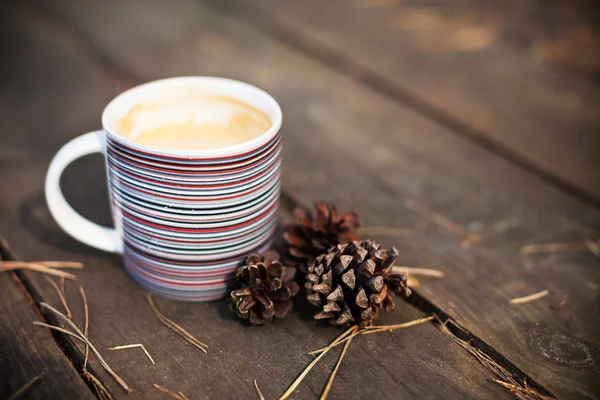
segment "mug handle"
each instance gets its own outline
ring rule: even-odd
[[[45,196],[51,214],[60,227],[72,237],[88,245],[108,252],[123,253],[123,241],[115,229],[101,226],[86,219],[76,212],[69,204],[64,197],[60,187],[60,178],[65,168],[76,159],[89,154],[98,153],[103,153],[106,138],[103,130],[89,132],[73,139],[62,147],[51,161],[47,174],[45,184]]]

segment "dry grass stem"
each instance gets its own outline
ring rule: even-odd
[[[122,388],[125,392],[130,392],[131,390],[128,386],[110,367],[105,361],[102,357],[98,351],[79,328],[69,319],[62,313],[46,303],[43,302],[39,304],[44,308],[46,308],[54,313],[65,321],[69,325],[73,328],[76,334],[67,330],[62,330],[62,328],[50,325],[44,324],[44,326],[51,327],[51,329],[61,330],[62,332],[67,333],[75,337],[88,344],[89,347],[96,356],[98,360],[103,367],[117,382]],[[37,325],[43,324],[38,322],[33,323]]]
[[[428,322],[433,320],[435,318],[432,316],[427,317],[415,320],[400,324],[384,326],[373,326],[364,328],[361,334],[368,334],[387,331],[390,332],[396,330],[410,327]]]
[[[441,278],[445,277],[445,273],[442,271],[433,269],[423,268],[415,268],[403,266],[395,266],[392,268],[392,272],[399,273],[403,273],[409,275],[414,275],[430,277]]]
[[[143,344],[132,344],[130,345],[126,345],[110,348],[107,350],[117,350],[135,348],[141,348],[152,363],[152,364],[156,364],[152,358],[147,350]]]
[[[73,274],[51,268],[40,264],[32,263],[19,262],[5,261],[0,261],[0,272],[12,271],[21,269],[26,270],[45,273],[46,274],[61,277],[63,277],[67,279],[76,280],[76,276]]]
[[[204,352],[207,353],[208,346],[197,339],[180,326],[174,322],[164,316],[156,307],[151,296],[148,293],[147,298],[149,303],[153,311],[162,323],[177,333],[182,337]]]
[[[600,258],[600,246],[598,241],[594,241],[590,239],[588,239],[584,241],[584,245],[596,256]]]
[[[61,269],[83,269],[83,264],[79,262],[52,261],[36,261],[32,262],[16,261],[5,261],[1,264],[9,266],[19,266],[23,265],[32,264],[43,266],[48,268]]]
[[[257,394],[259,398],[259,400],[265,400],[265,398],[260,389],[258,386],[256,379],[254,379],[254,384]]]
[[[177,393],[173,392],[168,389],[157,384],[153,384],[154,387],[160,391],[178,400],[187,400],[187,397],[181,392]]]
[[[360,233],[364,235],[385,235],[389,236],[394,237],[408,236],[414,233],[414,230],[405,228],[400,228],[381,226],[374,226],[370,227],[364,227],[359,229]]]
[[[189,400],[185,394],[183,394],[180,390],[178,393],[183,399],[184,400]]]
[[[89,312],[88,308],[87,299],[83,287],[79,284],[79,292],[82,299],[84,310],[84,335],[87,339],[88,336],[89,320]],[[87,366],[89,354],[89,347],[87,343],[85,345],[85,355],[83,369],[85,370]]]
[[[46,275],[45,277],[48,282],[52,285],[56,292],[62,304],[69,319],[72,319],[72,314],[70,309],[68,306],[67,301],[64,295],[64,291],[61,291],[61,290],[57,284],[57,283],[53,281],[50,277]],[[64,282],[64,278],[61,278],[63,281]]]
[[[424,323],[432,320],[435,318],[433,316],[415,320],[400,324],[387,326],[376,326],[366,327],[359,330],[346,337],[334,342],[327,346],[317,350],[308,353],[309,355],[313,355],[321,353],[328,351],[332,348],[337,346],[359,335],[364,335],[374,333],[386,332],[390,332],[394,330],[401,329]]]
[[[292,394],[314,366],[318,363],[323,356],[328,352],[330,348],[326,349],[314,359],[305,369],[301,374],[290,386],[285,393],[281,396],[279,400],[284,400],[288,398]],[[331,344],[338,343],[349,335],[353,334],[360,328],[356,325],[350,328],[336,338]]]
[[[488,355],[479,349],[474,347],[469,343],[459,338],[453,334],[446,325],[451,324],[462,330],[465,330],[452,320],[448,319],[445,323],[438,319],[440,330],[449,336],[453,340],[478,360],[481,364],[498,378],[497,383],[502,381],[501,385],[509,389],[515,396],[518,400],[553,400],[553,398],[546,396],[531,388],[526,383],[499,364]]]
[[[522,297],[516,298],[510,300],[509,303],[514,305],[519,304],[523,304],[531,302],[540,299],[549,295],[549,290],[545,290],[534,294]]]
[[[561,252],[572,252],[583,251],[589,248],[585,244],[581,243],[552,243],[548,244],[542,244],[528,245],[521,247],[520,252],[521,254],[526,255],[542,253]]]
[[[8,400],[14,400],[18,399],[22,397],[30,391],[40,380],[40,376],[37,376],[28,382],[7,399]]]
[[[345,355],[352,341],[352,336],[346,342],[340,355],[335,367],[330,376],[327,384],[319,400],[326,400],[329,393],[338,370]]]
[[[483,240],[480,235],[470,232],[467,228],[453,221],[430,209],[414,200],[410,199],[405,202],[405,206],[409,209],[434,223],[460,236],[465,237],[460,247],[466,249],[473,243],[479,243]]]

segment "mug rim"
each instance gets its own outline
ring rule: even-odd
[[[278,102],[267,92],[253,85],[234,79],[211,76],[181,76],[160,79],[147,82],[128,89],[113,98],[104,108],[101,119],[104,131],[114,140],[143,153],[176,159],[220,159],[234,156],[241,156],[252,152],[270,142],[280,131],[282,123],[282,111]],[[109,118],[119,104],[127,98],[135,95],[139,92],[154,86],[158,88],[170,85],[176,82],[184,82],[186,81],[197,83],[208,83],[239,88],[244,91],[252,93],[252,96],[258,97],[268,104],[269,110],[258,107],[261,111],[274,116],[271,120],[271,127],[260,135],[246,142],[221,148],[204,150],[180,150],[162,149],[137,143],[118,134],[111,129]]]

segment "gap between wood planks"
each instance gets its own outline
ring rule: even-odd
[[[22,271],[16,270],[12,271],[21,290],[29,299],[37,314],[41,316],[41,320],[49,325],[62,326],[57,316],[50,312],[42,308],[40,304],[45,301],[32,283]],[[94,388],[91,383],[83,377],[83,373],[84,357],[81,351],[79,350],[70,336],[60,333],[52,331],[51,333],[54,340],[65,355],[69,359],[84,382],[95,396]],[[13,253],[11,249],[3,245],[0,241],[0,259],[8,261],[19,261],[17,256]],[[97,378],[98,374],[96,370],[88,364],[86,369]]]
[[[348,60],[343,56],[305,40],[294,32],[287,29],[270,16],[257,8],[244,4],[242,8],[255,18],[252,28],[261,31],[291,47],[344,74],[395,100],[400,102],[455,132],[470,139],[479,145],[558,187],[570,194],[596,207],[600,207],[600,199],[596,199],[546,171],[542,170],[491,140],[482,137],[472,128],[436,109],[422,100]],[[40,10],[27,7],[29,12],[33,12],[39,18],[50,18],[55,23],[62,24],[62,28],[77,44],[88,55],[108,74],[133,85],[141,84],[144,80],[131,71],[119,65],[102,51],[94,42],[69,21],[53,10],[44,9]],[[518,379],[523,381],[543,395],[553,396],[548,390],[539,384],[493,348],[471,332],[453,324],[447,324],[448,329],[456,337],[471,344],[473,348],[480,350],[509,371]],[[15,275],[32,300],[38,312],[48,324],[59,325],[57,317],[50,313],[42,311],[40,305],[44,300],[35,287],[21,271],[14,271]],[[52,332],[53,338],[81,375],[84,361],[84,357],[70,337]],[[451,316],[413,290],[413,293],[406,301],[429,316],[436,315],[442,323],[452,320]],[[289,213],[296,207],[306,207],[296,196],[284,189],[281,194],[281,213]],[[221,3],[216,4],[211,0],[200,0],[230,18],[229,7]],[[7,260],[16,260],[10,249],[0,246],[0,257]],[[395,195],[395,191],[383,182],[378,182],[386,195]],[[91,384],[84,379],[87,385],[93,391]],[[433,325],[439,325],[438,321],[432,320]]]
[[[225,2],[218,0],[197,0],[227,17],[231,17],[248,26],[267,35],[272,39],[292,48],[349,78],[356,81],[420,114],[459,135],[558,188],[562,191],[596,208],[600,208],[600,199],[549,171],[524,158],[506,146],[485,135],[467,123],[439,109],[414,93],[383,77],[368,68],[361,66],[333,48],[308,39],[306,35],[281,23],[274,17],[257,6],[249,3],[244,0],[237,0],[230,2]]]

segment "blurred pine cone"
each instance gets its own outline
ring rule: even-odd
[[[286,261],[290,265],[298,267],[305,273],[309,264],[313,262],[316,257],[325,252],[330,248],[339,244],[360,239],[355,230],[362,226],[356,212],[350,211],[343,214],[338,214],[334,205],[318,200],[315,204],[314,213],[306,212],[299,207],[294,210],[296,224],[288,224],[283,235],[286,243],[288,256]]]
[[[292,308],[292,297],[298,293],[299,287],[293,280],[296,269],[283,266],[279,261],[278,252],[270,251],[262,258],[256,253],[246,258],[245,265],[238,268],[236,272],[237,286],[230,294],[233,300],[232,309],[242,318],[249,319],[252,324],[256,325],[269,323],[274,317],[283,319]]]
[[[342,325],[353,323],[369,326],[377,316],[380,310],[392,311],[395,305],[392,296],[392,292],[406,296],[410,296],[410,290],[407,285],[405,274],[392,273],[392,267],[396,259],[398,252],[393,246],[391,250],[379,249],[380,245],[369,240],[361,242],[356,241],[338,245],[316,258],[314,262],[308,267],[308,274],[306,278],[307,299],[321,310],[313,318],[318,319],[326,319],[333,325]]]

